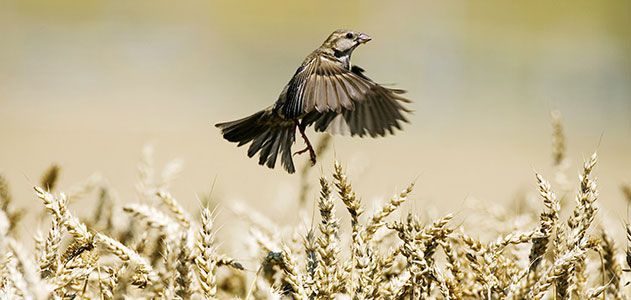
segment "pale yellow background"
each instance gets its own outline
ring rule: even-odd
[[[153,142],[160,165],[177,156],[185,161],[184,173],[174,184],[174,193],[191,211],[199,205],[194,195],[206,193],[216,177],[215,196],[226,204],[241,198],[268,213],[279,211],[290,217],[296,212],[282,208],[296,196],[299,177],[261,167],[245,155],[246,150],[225,142],[211,124],[247,115],[272,103],[306,54],[318,46],[332,30],[342,27],[363,31],[373,36],[373,41],[355,51],[353,62],[364,67],[373,79],[407,89],[415,111],[404,131],[382,140],[335,138],[335,155],[348,167],[351,180],[369,207],[376,198],[388,196],[418,177],[417,186],[411,205],[419,210],[432,205],[444,212],[457,211],[465,215],[461,203],[469,196],[492,202],[508,202],[523,190],[535,191],[534,169],[552,179],[549,112],[556,108],[564,114],[572,166],[568,175],[575,181],[581,161],[598,147],[601,159],[596,171],[600,183],[602,204],[622,221],[627,207],[619,191],[620,184],[631,179],[631,2],[627,1],[446,1],[56,1],[1,1],[0,11],[0,172],[10,180],[13,193],[23,206],[39,205],[29,188],[49,164],[55,162],[62,166],[62,190],[98,171],[115,187],[122,202],[135,201],[136,166],[143,143]],[[320,159],[314,173],[330,173],[334,156],[332,152]],[[88,209],[89,202],[77,209]],[[297,158],[300,166],[306,157]]]

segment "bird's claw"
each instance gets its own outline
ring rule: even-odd
[[[306,148],[299,151],[293,152],[295,153],[292,155],[296,156],[294,155],[299,155],[304,153],[308,151],[309,151],[309,147],[306,147]]]
[[[305,133],[304,128],[297,119],[294,120],[296,127],[298,129],[306,145],[306,148],[297,152],[294,153],[294,155],[301,154],[306,152],[309,151],[310,159],[312,165],[313,167],[316,163],[316,154],[308,138]]]
[[[315,152],[312,147],[308,146],[306,148],[296,152],[292,155],[299,155],[304,153],[308,151],[310,156],[310,160],[313,167],[316,163],[316,156]]]
[[[311,165],[314,166],[315,166],[316,162],[316,155],[314,151],[312,150],[314,149],[310,149],[310,152],[309,150]]]

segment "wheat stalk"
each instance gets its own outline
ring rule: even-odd
[[[197,242],[197,246],[199,254],[195,259],[195,265],[196,265],[199,277],[199,283],[204,296],[208,299],[216,299],[217,287],[216,277],[217,261],[214,245],[214,235],[212,231],[212,218],[208,208],[203,208],[201,215],[202,226],[200,229],[199,234],[199,238]]]

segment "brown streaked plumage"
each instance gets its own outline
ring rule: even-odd
[[[321,46],[308,55],[273,105],[248,117],[214,125],[221,129],[224,138],[241,146],[250,143],[247,156],[251,157],[259,153],[259,164],[274,168],[279,155],[283,166],[290,174],[295,172],[291,149],[295,138],[297,128],[308,147],[295,153],[299,154],[308,151],[313,165],[316,160],[315,153],[305,133],[305,129],[313,124],[315,131],[364,137],[368,135],[374,137],[393,134],[395,129],[401,129],[401,122],[408,122],[405,115],[410,112],[403,104],[411,102],[402,96],[403,90],[387,88],[376,83],[364,75],[364,69],[350,64],[351,54],[356,47],[371,40],[368,35],[350,30],[335,30]]]

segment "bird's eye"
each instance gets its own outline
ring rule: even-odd
[[[346,38],[351,39],[353,39],[354,38],[354,34],[350,32],[346,34]]]

